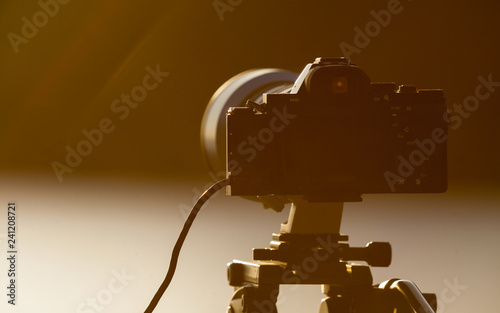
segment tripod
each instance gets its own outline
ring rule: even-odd
[[[293,198],[288,221],[281,225],[281,232],[274,234],[269,248],[253,250],[253,262],[234,260],[228,264],[228,279],[231,286],[236,288],[227,310],[228,313],[277,313],[276,303],[278,298],[280,284],[320,284],[325,297],[320,304],[319,313],[370,313],[374,312],[403,313],[407,312],[428,313],[435,312],[437,300],[435,294],[422,294],[413,282],[407,280],[393,279],[374,286],[369,266],[347,262],[348,261],[365,261],[371,266],[388,267],[391,262],[391,248],[388,242],[371,242],[362,248],[351,247],[346,243],[348,236],[339,234],[343,207],[343,203],[311,203],[301,197]]]

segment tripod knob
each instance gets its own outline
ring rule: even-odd
[[[392,251],[391,246],[389,242],[375,242],[371,241],[366,246],[367,253],[366,260],[369,265],[376,267],[387,267],[391,264],[392,256]]]
[[[244,284],[243,280],[244,268],[243,264],[236,262],[230,262],[232,263],[228,263],[227,271],[227,275],[228,281],[230,286],[241,286]]]
[[[370,266],[379,267],[387,267],[390,265],[392,257],[392,250],[389,242],[370,242],[364,247],[348,247],[344,249],[341,254],[344,261],[366,261]]]

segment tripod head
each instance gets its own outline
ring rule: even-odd
[[[319,313],[381,312],[406,312],[431,313],[436,311],[436,296],[432,294],[422,294],[411,281],[395,279],[373,286],[373,280],[369,266],[350,262],[348,261],[363,261],[374,267],[386,267],[390,265],[392,252],[389,242],[369,242],[366,247],[351,247],[346,243],[348,237],[339,233],[340,221],[344,203],[311,203],[298,196],[292,203],[289,220],[281,226],[281,233],[274,233],[269,249],[253,249],[253,258],[251,262],[235,260],[228,264],[228,283],[236,289],[228,308],[228,313],[277,313],[276,304],[279,292],[279,286],[283,284],[316,284],[322,286],[322,292],[327,296],[322,300]]]
[[[390,244],[386,242],[370,242],[364,247],[351,247],[347,244],[348,236],[339,233],[340,223],[343,207],[343,203],[311,203],[299,198],[292,203],[288,221],[281,225],[281,233],[274,233],[270,248],[253,250],[253,260],[274,260],[287,263],[297,264],[308,258],[312,258],[319,262],[362,261],[367,262],[370,266],[385,267],[390,266],[392,253]]]

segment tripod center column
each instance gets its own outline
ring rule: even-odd
[[[296,234],[336,234],[340,233],[340,228],[344,202],[337,202],[317,203],[309,202],[302,197],[294,197],[292,200],[292,204],[289,215],[288,222],[281,224],[281,232]]]

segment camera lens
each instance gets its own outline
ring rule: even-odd
[[[202,151],[209,167],[212,172],[219,176],[225,172],[226,148],[226,116],[227,110],[231,107],[245,106],[247,99],[257,103],[262,103],[262,95],[265,93],[286,93],[290,90],[299,74],[280,69],[254,69],[239,74],[233,77],[223,84],[214,94],[210,100],[205,111],[202,121],[201,130],[201,139]]]

